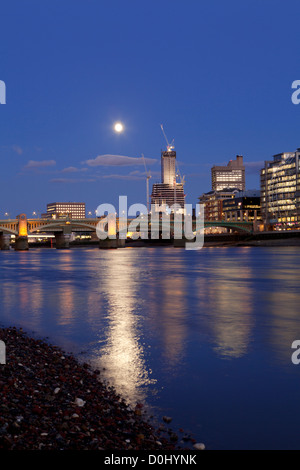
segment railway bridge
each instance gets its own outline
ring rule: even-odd
[[[55,245],[57,249],[69,248],[71,234],[75,232],[95,232],[100,218],[73,219],[69,218],[57,219],[27,219],[26,214],[20,214],[14,219],[0,220],[0,249],[5,250],[10,249],[11,242],[11,238],[14,237],[14,248],[19,251],[28,250],[28,238],[39,234],[44,237],[47,236],[55,236]],[[242,221],[204,221],[204,227],[221,227],[233,231],[253,233],[254,229],[252,222]],[[170,233],[174,232],[174,221],[170,220]],[[119,219],[116,217],[116,233],[118,233]],[[151,222],[149,220],[148,230],[150,238],[151,236]],[[196,230],[196,222],[193,220],[192,225],[193,230]],[[131,222],[132,219],[128,221],[128,229]],[[161,223],[160,221],[158,229],[161,230]],[[99,241],[100,246],[103,241]]]

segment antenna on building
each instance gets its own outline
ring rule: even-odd
[[[149,181],[152,176],[151,177],[151,172],[147,170],[145,158],[143,153],[142,156],[145,168],[146,176],[146,185],[147,203],[147,209],[149,215]]]
[[[165,139],[167,144],[167,151],[169,152],[173,150],[175,149],[173,148],[175,148],[173,144],[174,144],[174,138],[171,143],[170,145],[166,135],[162,124],[160,126]]]

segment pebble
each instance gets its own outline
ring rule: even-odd
[[[205,444],[201,443],[196,443],[192,446],[197,450],[205,450]]]
[[[82,407],[84,406],[86,402],[80,398],[76,398],[74,402],[77,406]]]
[[[172,420],[172,418],[167,416],[163,416],[163,421],[166,423],[170,423]]]
[[[162,450],[167,451],[180,450],[175,432],[163,438],[160,431],[147,422],[140,403],[131,408],[112,388],[99,381],[99,371],[95,372],[88,364],[81,364],[71,355],[41,340],[32,338],[19,329],[12,327],[10,328],[0,328],[0,339],[6,342],[7,363],[0,366],[1,401],[0,406],[0,449],[19,450],[143,450]]]

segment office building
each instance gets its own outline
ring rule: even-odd
[[[202,194],[199,198],[199,203],[204,205],[204,219],[208,221],[219,221],[224,220],[223,201],[230,199],[234,199],[235,195],[240,192],[237,188],[227,188],[220,191],[213,190],[207,193]]]
[[[243,156],[238,155],[235,160],[230,161],[227,166],[213,166],[211,170],[212,180],[212,190],[216,191],[220,191],[227,188],[236,188],[241,191],[245,191],[246,187],[245,180],[245,167],[243,161]]]
[[[61,218],[84,219],[86,216],[86,212],[85,203],[69,202],[55,202],[47,204],[47,213],[42,215],[43,218],[56,219]]]
[[[223,200],[223,209],[224,217],[226,221],[247,221],[256,222],[261,221],[260,191],[256,190],[247,190],[249,191],[235,193],[235,197]]]
[[[266,229],[271,229],[280,230],[289,228],[292,229],[300,229],[300,148],[295,153],[283,153],[273,156],[273,160],[265,162],[265,166],[261,171],[261,201],[262,217]]]

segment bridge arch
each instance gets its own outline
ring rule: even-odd
[[[88,224],[84,223],[70,222],[70,224],[62,223],[60,223],[57,221],[58,222],[50,223],[39,224],[32,222],[29,227],[31,235],[32,234],[43,231],[47,232],[62,231],[67,227],[70,228],[71,231],[76,228],[83,228],[88,229],[92,231],[96,231],[96,225]]]
[[[10,228],[3,226],[0,225],[0,233],[13,235],[17,236],[18,235],[18,231],[16,230],[14,230]]]
[[[204,221],[204,228],[214,227],[225,228],[236,230],[241,231],[239,232],[253,233],[253,224],[251,223],[246,223],[244,222],[240,224],[237,222],[215,221]]]

